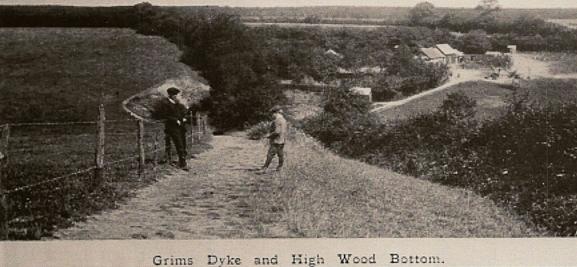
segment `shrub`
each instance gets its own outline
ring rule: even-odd
[[[337,151],[348,150],[348,147],[344,146],[348,140],[370,128],[374,125],[374,120],[370,117],[369,112],[370,104],[367,99],[356,95],[342,88],[329,92],[326,98],[322,112],[318,115],[306,120],[303,124],[305,132],[316,138],[331,148]]]
[[[247,134],[250,140],[259,140],[266,137],[270,132],[271,128],[271,123],[267,121],[264,121],[257,124],[256,124],[247,130]]]

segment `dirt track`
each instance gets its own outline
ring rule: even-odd
[[[190,160],[191,171],[187,173],[176,169],[169,175],[153,185],[138,191],[135,197],[122,204],[118,209],[91,216],[84,222],[76,223],[73,227],[61,230],[55,234],[55,238],[64,239],[204,239],[227,238],[244,238],[257,237],[257,230],[252,228],[252,213],[250,199],[251,192],[259,189],[257,185],[262,185],[262,179],[266,179],[268,175],[257,175],[253,170],[262,164],[265,151],[265,145],[239,137],[225,136],[216,136],[212,143],[214,149],[200,155],[195,159]]]
[[[440,86],[400,100],[384,102],[377,102],[373,103],[373,107],[370,112],[375,112],[384,111],[399,106],[403,105],[409,102],[423,97],[446,89],[463,82],[481,80],[489,82],[506,83],[511,83],[510,79],[500,80],[495,81],[484,79],[484,75],[482,71],[468,70],[464,70],[457,68],[453,68],[454,75],[450,79],[448,82]],[[577,73],[556,75],[551,73],[549,69],[549,63],[534,59],[532,55],[519,53],[512,56],[513,64],[512,70],[516,71],[525,79],[543,78],[564,79],[577,79]]]

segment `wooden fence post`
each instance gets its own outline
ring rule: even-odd
[[[144,137],[144,121],[142,120],[138,120],[138,145],[139,157],[138,174],[140,179],[144,178],[145,162],[145,158]]]
[[[207,134],[208,130],[208,116],[209,115],[205,114],[203,116],[203,134]]]
[[[6,159],[5,155],[0,151],[0,240],[8,240],[8,211],[7,198],[4,192],[3,181],[6,177],[5,178]]]
[[[193,148],[195,143],[194,125],[194,115],[192,111],[190,111],[190,121],[191,131],[190,144],[191,152]]]
[[[197,129],[198,141],[200,144],[202,136],[200,135],[202,135],[201,131],[202,131],[201,125],[202,121],[201,123],[201,118],[200,113],[196,113]]]
[[[95,171],[94,184],[96,186],[100,186],[104,179],[104,161],[105,139],[105,114],[104,105],[100,103],[99,108],[99,112],[97,124],[97,139],[96,148],[95,163],[96,167]]]
[[[158,153],[159,155],[159,146],[158,133],[155,132],[154,141],[153,148],[154,146],[153,159],[153,165],[154,179],[156,180],[158,177],[158,172],[157,174],[158,168],[159,158]]]
[[[10,125],[6,124],[0,136],[3,136],[4,142],[3,149],[0,150],[0,240],[8,240],[9,236],[8,217],[8,208],[7,198],[4,187],[4,182],[7,178],[6,171],[8,159],[8,151],[10,135]]]

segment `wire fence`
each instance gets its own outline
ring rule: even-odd
[[[112,206],[117,199],[130,193],[133,189],[154,181],[161,175],[160,161],[172,162],[172,155],[166,155],[166,147],[163,123],[137,120],[105,120],[104,111],[102,107],[99,121],[52,123],[25,123],[0,125],[0,239],[36,239],[49,232],[93,211]],[[209,134],[207,115],[198,114],[190,114],[187,138],[188,150],[198,149]]]

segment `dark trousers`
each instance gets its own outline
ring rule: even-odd
[[[180,167],[184,167],[187,165],[186,162],[187,153],[186,146],[186,128],[182,126],[178,126],[166,125],[165,130],[165,143],[167,160],[170,162],[171,160],[171,143],[174,143],[178,156],[178,163]]]
[[[279,160],[278,163],[277,169],[283,168],[282,167],[284,163],[284,144],[270,144],[270,146],[267,154],[267,158],[265,163],[264,168],[268,168],[271,162],[275,155],[277,155]]]

